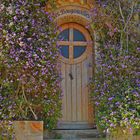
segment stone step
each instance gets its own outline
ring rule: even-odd
[[[53,130],[53,131],[48,133],[47,131],[45,132],[44,133],[44,140],[54,140],[52,139],[56,140],[54,139],[69,140],[103,140],[105,139],[100,137],[102,137],[97,130],[98,129],[85,129],[83,130]]]

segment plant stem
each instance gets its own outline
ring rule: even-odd
[[[30,105],[27,100],[24,90],[24,86],[22,84],[22,88],[23,96],[25,100],[29,106],[30,109],[36,121],[38,118],[37,116]]]
[[[121,30],[120,38],[120,42],[121,48],[120,49],[120,53],[122,53],[123,45],[122,39],[123,37],[123,30]],[[122,10],[120,3],[121,2],[118,2],[120,14],[123,20],[124,25],[125,24],[125,20]]]
[[[16,92],[16,97],[18,97],[18,95],[20,88],[20,83],[19,81],[18,86]]]
[[[124,30],[128,27],[127,26],[131,19],[133,15],[134,11],[134,4],[135,6],[134,2],[131,8],[131,12],[129,16],[128,17],[127,22],[126,22],[123,30],[126,31]]]

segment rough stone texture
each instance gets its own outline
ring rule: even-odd
[[[116,138],[108,137],[107,135],[107,138],[104,134],[100,134],[97,129],[87,129],[83,130],[53,130],[52,132],[44,131],[44,140],[140,140],[140,136],[130,136],[129,138],[125,138],[120,136],[121,137],[114,137]]]
[[[54,130],[51,132],[49,132],[45,131],[44,134],[44,140],[51,140],[55,139],[68,140],[90,140],[88,139],[97,140],[103,140],[105,139],[102,134],[102,136],[101,136],[98,131],[97,129],[87,129],[83,130]]]
[[[43,122],[41,121],[15,121],[14,124],[14,129],[16,137],[16,140],[43,140]]]

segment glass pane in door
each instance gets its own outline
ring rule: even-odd
[[[74,29],[74,41],[86,41],[85,36],[78,30]]]
[[[85,51],[86,50],[86,46],[74,46],[74,58],[77,58],[81,56]]]
[[[58,36],[58,40],[61,41],[68,41],[69,39],[69,29],[65,29],[65,30],[61,32]]]
[[[60,46],[60,52],[63,57],[68,58],[69,58],[69,46]]]

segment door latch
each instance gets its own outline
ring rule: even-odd
[[[70,73],[69,72],[70,79],[73,80],[74,79],[72,74]]]

